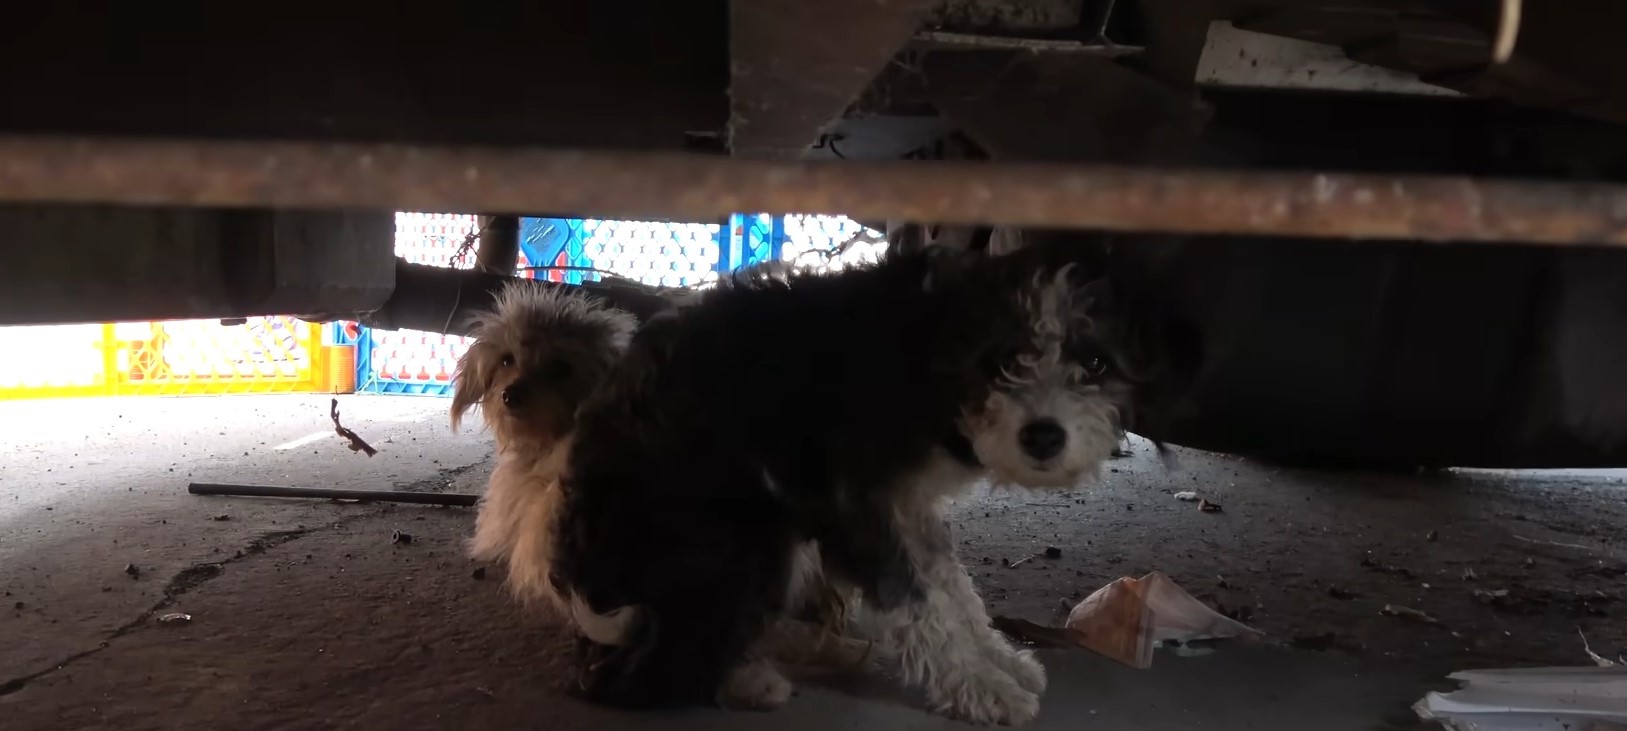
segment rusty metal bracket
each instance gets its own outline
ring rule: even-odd
[[[396,258],[396,289],[381,307],[368,312],[321,312],[302,315],[302,319],[319,322],[341,319],[355,319],[371,327],[390,330],[402,328],[465,335],[472,333],[471,315],[490,308],[496,294],[501,288],[516,282],[540,289],[570,288],[619,308],[642,320],[670,307],[676,299],[687,294],[689,290],[648,286],[632,280],[612,278],[575,285],[486,273],[476,270],[463,270],[413,263]]]
[[[518,216],[499,215],[482,217],[476,256],[478,269],[486,273],[511,276],[515,273],[520,245],[520,222]]]
[[[1469,177],[1161,169],[1090,165],[915,161],[879,162],[780,162],[650,153],[578,152],[517,148],[244,142],[146,141],[0,137],[0,201],[232,207],[241,206],[461,211],[571,211],[606,217],[713,220],[733,212],[836,213],[866,219],[1202,234],[1241,234],[1469,242],[1627,245],[1627,186],[1617,184],[1474,179]]]
[[[792,0],[758,0],[730,3],[731,88],[730,147],[734,155],[755,158],[796,158],[814,143],[823,127],[836,121],[912,35],[935,0],[827,0],[815,3]]]

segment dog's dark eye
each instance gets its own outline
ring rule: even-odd
[[[1097,357],[1092,357],[1085,361],[1083,365],[1088,376],[1093,377],[1099,377],[1107,370],[1108,364],[1103,358]]]
[[[500,365],[504,367],[512,367],[515,363],[515,359],[513,355],[505,352],[500,359]]]

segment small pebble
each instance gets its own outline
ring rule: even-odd
[[[1045,558],[1050,559],[1058,559],[1062,557],[1062,552],[1060,548],[1055,546],[1050,546],[1045,549],[1044,554]]]
[[[413,536],[410,534],[397,529],[392,531],[391,538],[392,544],[410,544],[413,540]]]

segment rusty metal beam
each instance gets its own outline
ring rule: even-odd
[[[279,143],[118,141],[0,137],[0,201],[461,211],[567,211],[606,217],[712,220],[736,211],[838,213],[860,218],[1104,230],[1559,244],[1595,243],[1627,246],[1627,185],[1478,179],[1447,176],[1407,176],[1161,169],[1084,165],[911,161],[889,162],[774,162],[654,153],[568,152],[528,149]]]

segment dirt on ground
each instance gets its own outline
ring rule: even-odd
[[[1326,473],[1280,468],[1233,457],[1187,453],[1182,466],[1170,472],[1145,455],[1113,464],[1104,486],[1080,496],[1029,494],[996,495],[956,511],[965,556],[994,613],[1059,624],[1075,601],[1114,578],[1162,571],[1215,609],[1264,631],[1277,642],[1303,650],[1353,653],[1457,667],[1586,663],[1582,636],[1601,654],[1627,653],[1627,487],[1612,473],[1452,471],[1417,475]],[[1174,497],[1191,490],[1213,508]],[[1062,549],[1059,559],[1045,558],[1048,546]]]
[[[1221,456],[1179,451],[1172,471],[1143,446],[1105,471],[1100,485],[1075,493],[1002,493],[969,498],[953,510],[962,552],[994,614],[1056,626],[1082,596],[1115,579],[1159,570],[1222,612],[1266,632],[1265,648],[1224,648],[1204,659],[1158,655],[1153,670],[1130,670],[1077,650],[1042,653],[1053,678],[1037,728],[1400,728],[1417,724],[1406,707],[1455,669],[1519,665],[1586,665],[1583,637],[1604,657],[1627,651],[1627,499],[1619,472],[1510,473],[1461,471],[1415,476],[1310,473]],[[950,723],[922,712],[896,687],[811,682],[786,710],[769,715],[713,712],[629,716],[587,707],[564,697],[566,641],[545,619],[514,607],[498,584],[498,573],[462,555],[474,514],[468,509],[183,496],[125,514],[95,502],[40,499],[0,516],[0,725],[7,729],[360,729],[661,727],[940,728]],[[490,459],[464,464],[431,452],[394,481],[421,489],[478,489]],[[445,431],[437,419],[363,433],[386,449]],[[307,456],[266,463],[286,484],[321,484]],[[125,486],[95,471],[61,481],[59,489],[114,491]],[[33,489],[45,467],[0,471],[5,489]],[[363,474],[381,463],[352,457],[321,468]],[[79,505],[67,520],[53,505]],[[1190,490],[1210,505],[1178,498]],[[56,463],[44,445],[38,464]]]

